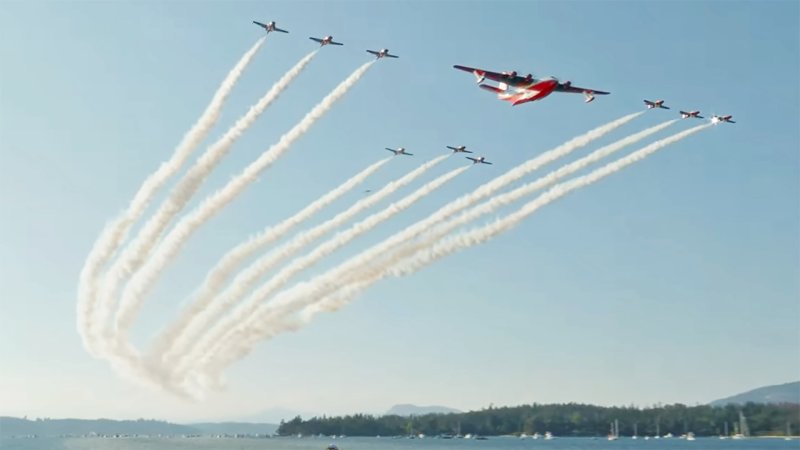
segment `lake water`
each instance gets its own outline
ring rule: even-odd
[[[689,450],[800,450],[800,440],[786,441],[782,439],[721,440],[716,438],[698,438],[694,442],[677,439],[645,440],[622,439],[610,442],[605,439],[575,438],[557,438],[550,441],[499,437],[481,441],[469,440],[366,438],[349,437],[344,439],[304,438],[242,439],[182,438],[161,439],[139,438],[117,439],[94,438],[32,439],[7,439],[0,441],[0,449],[18,450],[213,450],[324,450],[329,443],[335,442],[341,450],[534,450]]]

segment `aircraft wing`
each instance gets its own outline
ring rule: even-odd
[[[309,39],[310,39],[317,42],[321,44],[322,42],[323,44],[323,40],[319,38],[309,37]]]
[[[471,151],[469,151],[465,149],[461,150],[459,148],[451,146],[446,146],[447,148],[457,152],[468,153],[474,153]]]
[[[367,52],[372,54],[376,56],[380,55],[379,54],[379,52],[371,50],[366,50]]]
[[[514,87],[523,86],[528,86],[531,84],[531,80],[520,76],[512,76],[505,74],[481,69],[458,65],[454,65],[453,67],[459,70],[472,73],[490,80],[501,82]]]
[[[257,21],[253,21],[253,23],[265,29],[265,30],[268,29],[267,25],[263,23]]]
[[[274,28],[274,31],[279,32],[286,33],[290,33],[286,30],[285,30],[278,28]]]
[[[399,57],[388,53],[384,55],[384,57],[397,58]]]
[[[342,46],[343,44],[338,42],[332,41],[328,43],[332,45],[337,45]]]
[[[606,95],[611,94],[608,92],[585,88],[559,83],[555,90],[555,91],[559,92],[572,93],[580,93],[578,94],[588,93],[594,95]]]

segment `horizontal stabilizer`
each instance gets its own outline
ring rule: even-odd
[[[491,92],[498,93],[502,93],[505,91],[504,90],[494,86],[486,84],[483,84],[479,85],[480,88]]]

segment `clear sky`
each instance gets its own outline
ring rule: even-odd
[[[276,407],[320,413],[381,412],[396,403],[441,404],[463,409],[537,402],[581,401],[602,404],[701,403],[756,387],[800,379],[800,156],[800,10],[796,1],[710,2],[286,2],[1,2],[0,11],[0,414],[60,417],[153,417],[174,420],[237,419]],[[200,192],[209,193],[263,151],[343,78],[369,58],[364,49],[387,47],[401,59],[381,61],[257,183],[195,236],[163,279],[136,324],[134,337],[139,345],[166,324],[215,259],[247,235],[284,218],[386,153],[383,146],[405,146],[417,157],[394,160],[363,187],[375,189],[453,145],[466,144],[496,164],[475,168],[354,245],[345,255],[423,217],[441,204],[579,133],[641,108],[643,98],[665,98],[672,111],[652,111],[599,144],[645,128],[688,108],[734,116],[737,124],[716,126],[546,208],[507,234],[452,256],[412,276],[379,283],[348,308],[264,344],[228,372],[228,389],[194,405],[123,382],[106,363],[85,353],[74,325],[78,272],[104,223],[125,206],[144,178],[168,156],[236,60],[262,35],[253,20],[275,20],[291,34],[271,35],[235,89],[212,136],[218,136],[314,44],[307,37],[331,34],[345,46],[323,49],[308,69],[242,138]],[[579,95],[557,95],[514,108],[475,88],[473,77],[451,68],[455,64],[549,75],[613,93],[587,105]],[[362,196],[359,188],[314,220],[325,219]],[[451,158],[426,179],[461,163]]]

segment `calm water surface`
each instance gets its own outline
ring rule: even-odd
[[[533,450],[675,450],[800,450],[800,440],[786,441],[779,439],[720,440],[715,438],[698,438],[695,442],[676,439],[662,440],[641,440],[624,439],[610,442],[604,439],[572,438],[559,438],[552,440],[521,440],[517,438],[497,437],[483,441],[426,439],[417,440],[382,438],[345,438],[334,441],[343,450]],[[127,439],[79,438],[50,439],[9,439],[0,441],[0,449],[17,450],[186,450],[190,449],[209,450],[213,449],[228,450],[323,450],[332,441],[320,438],[230,439],[194,438],[154,439],[135,438]]]

